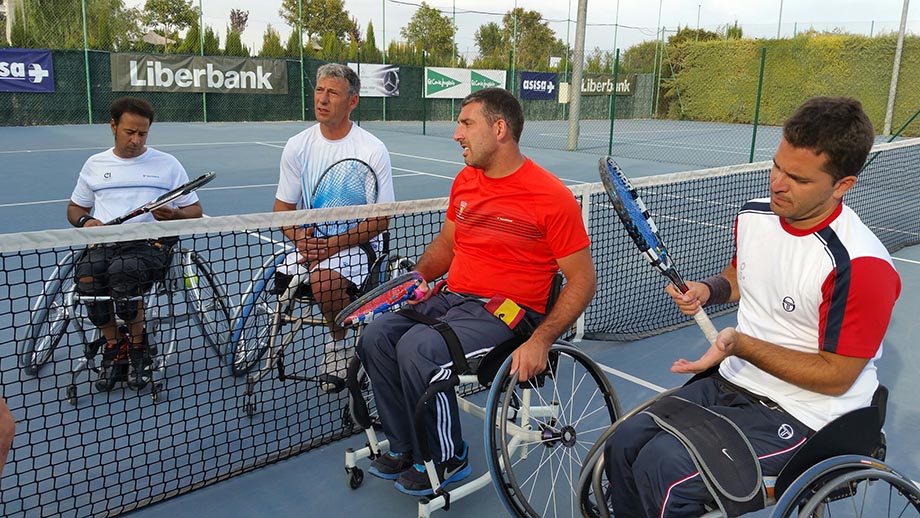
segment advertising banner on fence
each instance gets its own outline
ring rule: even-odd
[[[506,70],[476,70],[452,68],[426,67],[425,72],[425,98],[447,98],[460,99],[472,92],[485,88],[494,87],[500,87],[504,88],[506,79]]]
[[[0,92],[22,92],[51,93],[55,91],[51,51],[47,50],[8,48],[0,48]]]
[[[530,99],[553,100],[556,98],[557,90],[557,74],[545,72],[529,72],[521,71],[520,95],[521,99]]]
[[[399,97],[399,68],[397,65],[381,64],[364,64],[350,63],[347,65],[358,73],[361,83],[360,97]]]
[[[614,76],[611,74],[586,74],[582,80],[582,95],[610,95],[614,90]],[[637,74],[630,74],[618,77],[616,85],[616,95],[625,96],[630,96],[634,94]]]
[[[114,53],[110,56],[112,91],[139,91],[247,94],[286,94],[288,90],[287,69],[285,60],[204,56],[171,56],[167,55]]]

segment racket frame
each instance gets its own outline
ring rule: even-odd
[[[607,156],[599,159],[599,172],[606,193],[618,217],[643,257],[664,276],[682,293],[687,293],[690,289],[676,268],[666,247],[658,232],[658,228],[637,191],[612,157]],[[710,343],[714,343],[718,333],[705,311],[701,308],[692,316]],[[628,208],[629,203],[641,213],[642,220],[638,222]],[[617,182],[629,195],[625,200],[617,187]],[[645,235],[647,232],[655,242],[649,243]],[[639,228],[647,224],[646,233]]]

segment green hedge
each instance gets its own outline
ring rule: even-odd
[[[760,124],[779,125],[805,99],[818,95],[851,96],[860,100],[880,134],[883,128],[896,42],[894,35],[871,38],[857,35],[805,34],[792,39],[774,40],[724,40],[685,44],[674,51],[676,75],[662,85],[664,98],[660,111],[663,116],[704,121],[752,123],[754,119],[762,47],[766,49],[763,90],[759,119]],[[920,74],[920,37],[908,36],[904,43],[893,122],[893,132],[920,108],[920,91],[915,86]],[[908,128],[913,135],[920,134],[920,122]],[[683,109],[682,115],[675,98],[680,93]]]

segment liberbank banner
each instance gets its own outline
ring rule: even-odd
[[[287,94],[288,88],[286,64],[284,60],[204,56],[170,56],[166,55],[114,53],[110,55],[112,91],[195,92],[242,94]]]
[[[631,74],[619,77],[615,85],[613,74],[585,74],[582,80],[582,86],[581,91],[582,95],[611,95],[615,91],[617,96],[630,96],[634,94],[637,75]]]
[[[451,98],[456,99],[463,98],[472,92],[491,87],[505,87],[506,71],[502,70],[476,70],[453,68],[425,67],[425,98]]]

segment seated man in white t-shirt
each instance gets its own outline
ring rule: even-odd
[[[134,242],[94,245],[88,247],[75,266],[74,275],[77,293],[89,296],[111,296],[112,302],[87,301],[86,305],[89,319],[102,330],[102,338],[89,346],[91,351],[103,347],[103,358],[96,386],[100,390],[109,392],[117,381],[128,381],[130,388],[142,389],[150,379],[151,354],[145,341],[143,304],[135,298],[143,295],[155,281],[164,277],[171,240],[143,240]],[[151,105],[143,99],[124,97],[112,102],[110,126],[114,137],[114,147],[86,159],[67,208],[67,219],[76,227],[98,226],[130,211],[189,181],[186,171],[175,157],[146,146],[146,139],[155,115]],[[179,198],[176,202],[130,220],[125,223],[139,223],[147,221],[198,218],[202,216],[202,209],[195,192]],[[125,328],[116,327],[116,315],[125,322]],[[132,376],[128,376],[129,364],[133,369]]]
[[[318,68],[314,98],[317,123],[289,139],[282,153],[279,182],[273,211],[290,211],[305,207],[304,200],[310,197],[304,190],[312,191],[321,174],[331,165],[342,159],[357,158],[371,166],[378,179],[377,203],[394,202],[391,166],[388,150],[380,140],[350,121],[350,113],[357,107],[360,84],[357,74],[345,65],[330,63]],[[291,275],[299,268],[309,271],[309,288],[329,326],[332,340],[326,343],[320,375],[324,391],[337,391],[344,387],[344,376],[352,350],[347,348],[345,341],[346,331],[334,324],[334,316],[354,298],[369,269],[369,255],[361,246],[369,243],[376,253],[381,252],[378,235],[388,227],[388,217],[365,219],[345,233],[325,238],[314,236],[312,227],[286,227],[283,234],[296,246],[297,253],[293,254],[276,277],[276,293],[284,290]]]

